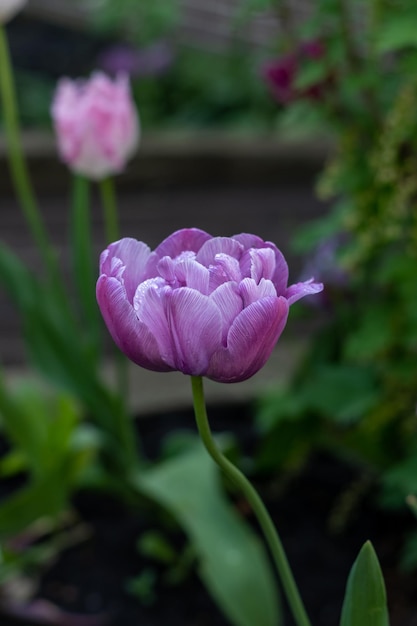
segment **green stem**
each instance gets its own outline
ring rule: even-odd
[[[113,178],[107,178],[100,181],[99,186],[104,215],[104,221],[106,237],[106,243],[109,244],[120,239],[120,234],[118,220],[118,212]],[[128,362],[119,350],[115,347],[115,354],[117,378],[117,386],[121,397],[127,399],[129,394],[128,375]]]
[[[218,449],[213,439],[207,416],[205,404],[202,378],[192,376],[192,385],[195,416],[200,436],[209,454],[227,476],[241,491],[245,495],[257,518],[268,544],[284,589],[292,613],[297,626],[311,626],[282,545],[276,529],[265,506],[257,492],[248,480]]]
[[[96,278],[94,270],[91,240],[89,181],[81,176],[75,174],[74,178],[72,200],[72,262],[77,292],[85,322],[88,326],[88,330],[91,335],[92,346],[95,356],[98,357],[99,332],[101,321],[95,295],[95,282]]]
[[[50,280],[56,286],[60,286],[59,272],[54,252],[50,244],[33,191],[22,149],[16,99],[15,87],[7,37],[4,27],[0,25],[0,87],[3,105],[3,110],[5,129],[8,144],[9,164],[14,187],[27,223],[48,271]]]
[[[107,244],[116,241],[120,238],[116,197],[115,192],[113,179],[107,178],[100,181],[99,185],[104,213],[104,221]]]

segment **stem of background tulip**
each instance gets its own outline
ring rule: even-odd
[[[91,337],[92,356],[97,360],[99,349],[99,339],[101,324],[101,320],[95,296],[95,286],[96,278],[93,265],[93,255],[91,237],[89,188],[90,182],[82,176],[75,175],[73,185],[72,208],[72,249],[74,277],[82,309]]]
[[[106,243],[109,244],[120,239],[120,234],[118,220],[118,214],[116,197],[113,179],[109,177],[100,181],[99,186],[103,208],[106,239]],[[119,350],[115,347],[115,354],[117,373],[117,383],[119,392],[123,398],[127,398],[129,393],[128,382],[128,361]]]
[[[6,32],[4,27],[0,25],[0,86],[3,104],[3,108],[5,131],[7,137],[9,152],[9,162],[14,186],[26,220],[48,271],[49,277],[52,283],[59,288],[60,283],[59,272],[54,252],[49,242],[31,185],[22,149],[21,142],[14,81]]]
[[[191,376],[195,417],[200,436],[209,454],[233,483],[239,488],[246,498],[256,516],[270,549],[284,590],[295,621],[298,626],[311,626],[282,545],[276,529],[263,502],[254,488],[248,480],[218,449],[213,439],[208,420],[205,404],[202,378]]]
[[[116,198],[113,179],[111,178],[104,178],[99,184],[104,213],[104,221],[107,243],[107,244],[119,240],[120,236],[118,220],[118,215]]]

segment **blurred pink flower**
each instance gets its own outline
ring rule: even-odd
[[[295,100],[304,98],[315,99],[319,99],[328,83],[328,78],[300,91],[295,85],[298,71],[304,60],[311,60],[323,58],[325,51],[325,47],[320,41],[314,40],[313,41],[305,42],[295,51],[287,55],[268,62],[262,67],[262,74],[271,92],[278,102],[282,104],[286,104]]]
[[[57,136],[59,152],[62,159],[73,171],[95,180],[99,180],[109,175],[121,172],[124,168],[128,159],[132,156],[138,146],[140,131],[139,118],[131,96],[129,81],[126,75],[119,75],[113,80],[104,74],[96,71],[89,80],[71,80],[65,77],[58,83],[51,110],[55,131]]]
[[[304,296],[320,292],[324,286],[311,280],[288,286],[288,266],[282,254],[273,243],[264,241],[255,235],[242,234],[231,237],[213,237],[200,229],[183,229],[172,234],[152,252],[146,244],[131,238],[125,238],[110,245],[102,254],[100,260],[100,276],[97,283],[97,300],[107,326],[116,344],[132,361],[145,368],[156,371],[176,371],[195,376],[205,376],[215,381],[229,383],[242,381],[254,375],[267,361],[285,326],[290,305]]]
[[[24,6],[27,2],[27,0],[0,0],[0,25],[8,21],[14,17]]]

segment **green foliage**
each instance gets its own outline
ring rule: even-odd
[[[348,580],[342,611],[340,626],[389,626],[389,619],[384,581],[377,557],[370,542],[366,542],[362,548],[351,570]]]
[[[220,486],[216,467],[201,444],[195,443],[187,452],[172,458],[137,476],[137,483],[140,489],[172,512],[190,538],[199,566],[199,573],[208,588],[231,622],[237,626],[275,626],[281,622],[274,579],[262,544],[227,501]]]

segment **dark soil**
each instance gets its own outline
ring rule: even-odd
[[[331,531],[329,525],[341,496],[358,478],[357,471],[323,452],[310,459],[303,470],[286,481],[284,489],[282,479],[267,480],[263,477],[255,481],[277,525],[302,595],[314,626],[338,626],[348,572],[363,542],[371,538],[379,557],[386,581],[392,626],[417,626],[417,575],[401,574],[398,567],[398,557],[405,535],[416,527],[412,515],[388,513],[377,508],[370,490],[346,519],[343,530]],[[39,595],[68,611],[99,616],[100,622],[112,626],[229,626],[206,592],[195,573],[191,573],[181,585],[174,587],[163,583],[161,576],[154,589],[155,601],[143,606],[127,590],[127,580],[155,564],[139,556],[135,546],[139,534],[152,527],[149,517],[133,515],[119,503],[103,496],[81,494],[75,504],[95,532],[88,540],[66,551],[42,580]],[[163,437],[171,430],[181,428],[194,429],[191,411],[140,419],[139,429],[149,457],[156,456]],[[255,441],[252,433],[249,406],[210,410],[213,430],[233,430],[238,424],[242,449],[251,452]],[[180,531],[170,528],[170,539],[179,542],[184,540]],[[245,504],[238,500],[235,505],[254,523]],[[291,618],[287,615],[285,626],[292,625]],[[2,619],[2,626],[13,623]],[[71,622],[60,621],[63,626]],[[28,620],[19,623],[28,625]]]

